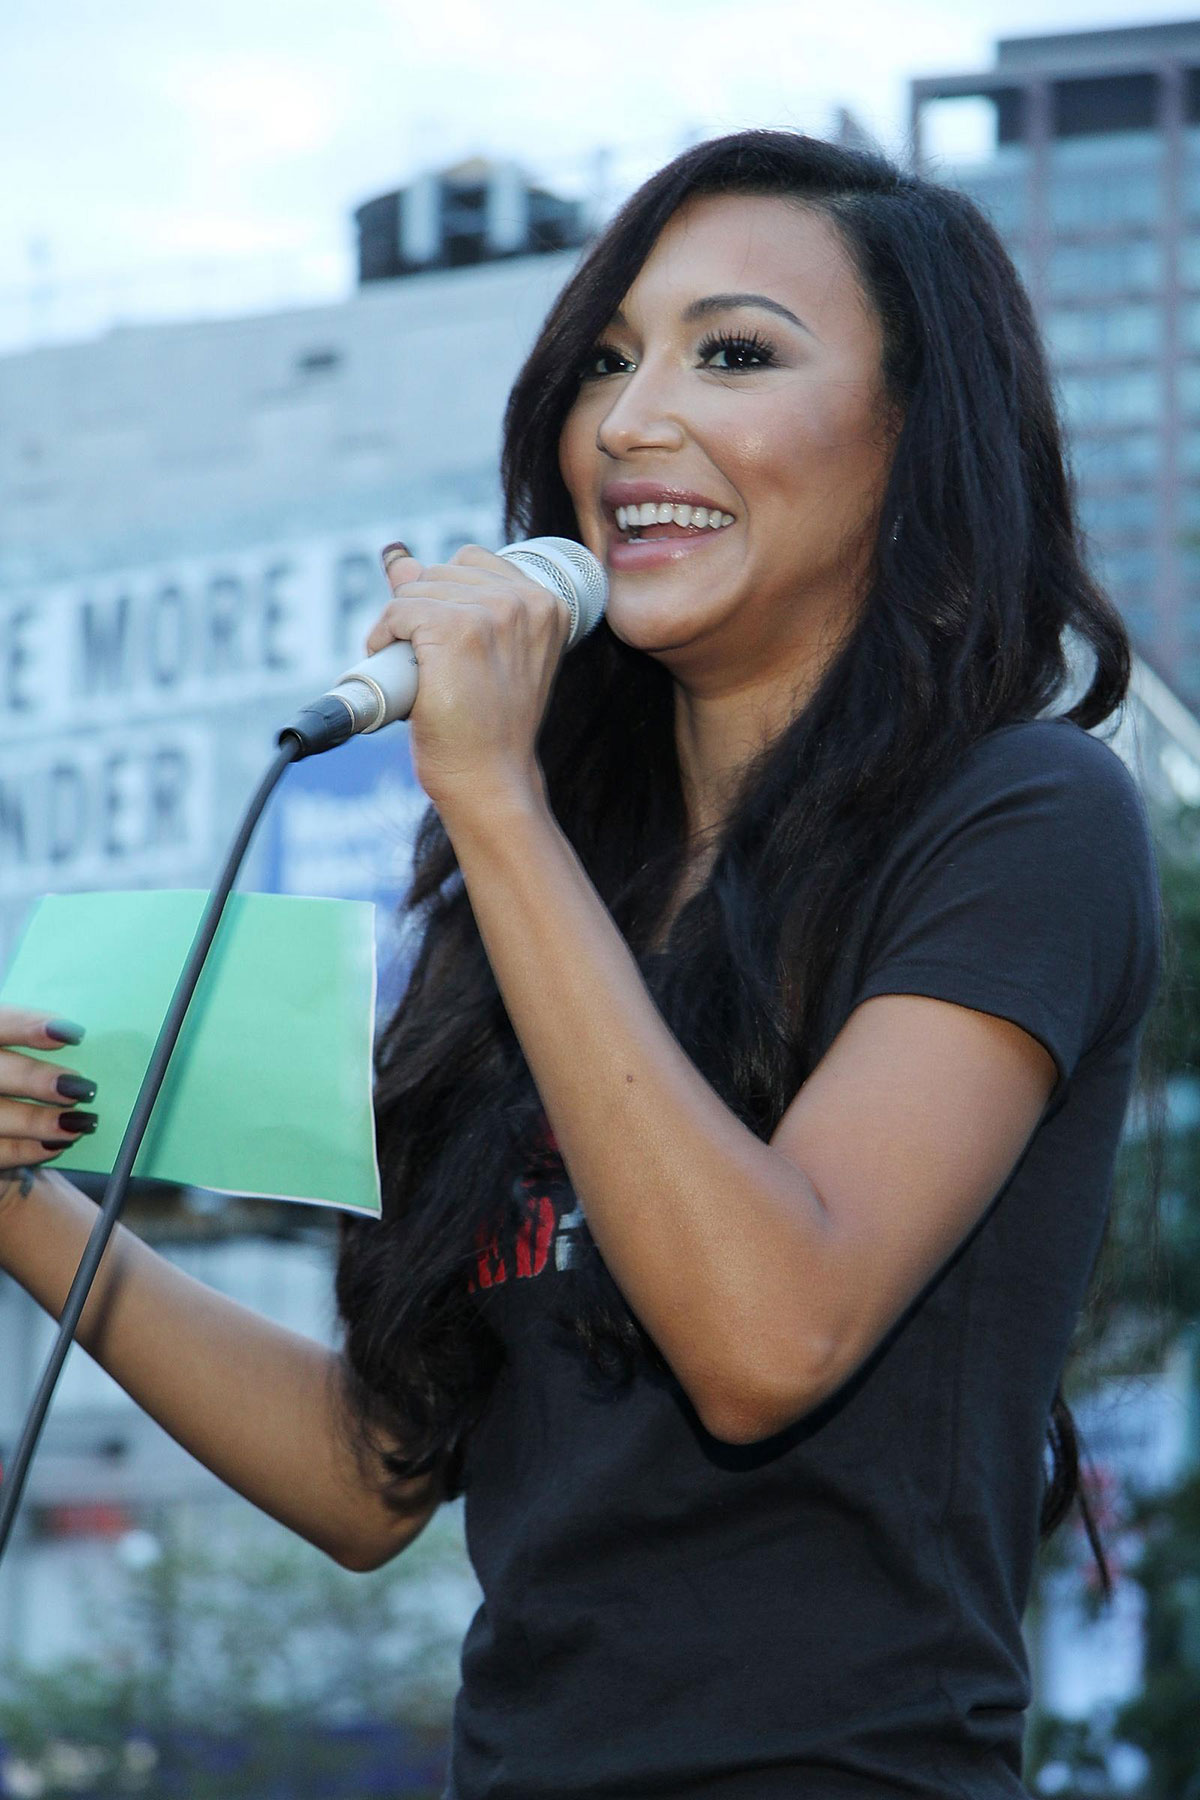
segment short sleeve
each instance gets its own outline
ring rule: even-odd
[[[1159,971],[1161,929],[1158,878],[1144,804],[1132,776],[1110,747],[1066,720],[1041,720],[1003,728],[975,746],[960,770],[901,838],[883,883],[883,898],[867,943],[855,1003],[887,992],[922,994],[1007,1018],[1037,1038],[1053,1056],[1059,1075],[1055,1099],[1089,1050],[1138,1028],[1153,996]]]

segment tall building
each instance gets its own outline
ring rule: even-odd
[[[911,89],[912,136],[917,163],[974,195],[1001,230],[1028,285],[1051,353],[1070,430],[1082,514],[1099,570],[1124,613],[1138,649],[1193,702],[1200,698],[1200,21],[1001,40],[991,70],[916,80]],[[990,113],[990,148],[973,164],[930,160],[938,113],[949,103],[973,101]]]

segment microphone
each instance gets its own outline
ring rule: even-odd
[[[360,732],[372,732],[409,715],[417,694],[418,664],[408,641],[396,641],[352,667],[328,692],[302,709],[277,735],[277,744],[292,738],[299,746],[294,761],[333,748]],[[570,612],[571,624],[566,649],[572,648],[595,627],[603,613],[607,598],[607,580],[601,563],[578,542],[560,537],[542,537],[505,546],[497,553],[557,597]]]

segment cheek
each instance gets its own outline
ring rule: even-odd
[[[844,391],[815,396],[813,405],[781,422],[779,432],[761,446],[762,481],[776,487],[810,513],[816,508],[832,522],[861,514],[864,500],[878,494],[889,458],[882,441],[876,413],[860,405],[847,406]]]

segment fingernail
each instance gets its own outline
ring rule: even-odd
[[[76,1133],[87,1134],[95,1132],[98,1122],[98,1115],[92,1112],[76,1110],[60,1113],[58,1120],[58,1125],[60,1129]]]
[[[70,1021],[58,1019],[45,1022],[44,1027],[45,1034],[64,1044],[78,1045],[85,1035],[85,1028]]]
[[[89,1102],[94,1099],[97,1092],[97,1086],[95,1082],[82,1077],[67,1074],[59,1077],[56,1083],[56,1092],[68,1100]]]
[[[50,1141],[46,1140],[41,1140],[42,1148],[51,1152],[58,1152],[66,1148],[70,1147],[74,1140],[68,1138]]]
[[[396,541],[385,546],[380,553],[383,566],[385,573],[390,567],[391,563],[398,559],[411,557],[412,553],[408,546],[401,541]]]

